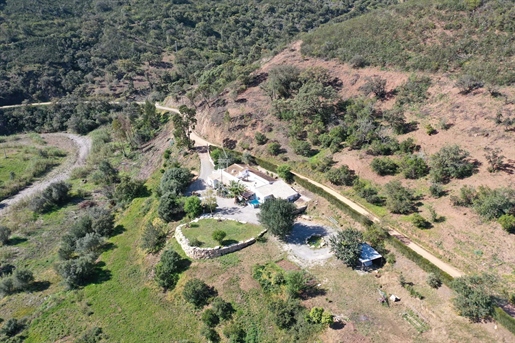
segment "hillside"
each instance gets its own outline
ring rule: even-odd
[[[265,63],[254,75],[261,83],[246,90],[234,98],[227,97],[217,101],[210,107],[203,107],[197,130],[204,136],[220,144],[283,164],[288,164],[294,170],[329,184],[328,172],[346,164],[360,179],[371,183],[381,197],[386,195],[384,185],[397,179],[417,194],[420,202],[416,211],[429,220],[431,208],[446,221],[432,224],[431,230],[419,230],[410,223],[411,215],[392,214],[385,207],[369,204],[354,187],[331,185],[343,193],[354,198],[380,215],[387,222],[393,222],[412,238],[440,256],[466,271],[491,271],[494,266],[497,273],[510,282],[504,285],[509,289],[515,287],[511,266],[515,261],[512,253],[514,246],[513,235],[503,231],[499,224],[481,219],[472,209],[451,205],[452,196],[459,195],[463,186],[513,189],[513,167],[515,152],[515,138],[510,127],[495,122],[499,112],[506,118],[513,118],[515,91],[510,87],[501,87],[497,89],[502,96],[496,97],[482,87],[468,94],[461,94],[453,79],[441,73],[415,75],[428,78],[428,86],[421,100],[406,100],[406,86],[412,74],[369,67],[357,69],[336,60],[322,60],[301,55],[301,42],[296,42]],[[447,181],[442,184],[447,196],[434,199],[428,191],[433,182],[431,174],[410,180],[399,171],[393,176],[379,176],[371,167],[371,162],[381,155],[387,155],[402,166],[403,153],[383,150],[386,145],[410,140],[421,147],[415,154],[430,164],[430,157],[446,146],[457,144],[470,154],[470,159],[477,164],[477,170],[469,176]],[[335,91],[334,99],[342,99],[343,105],[332,108],[331,121],[317,124],[317,117],[322,115],[323,102],[317,104],[320,108],[309,115],[294,106],[302,106],[295,102],[301,91],[295,91],[289,100],[272,99],[266,93],[268,78],[277,68],[286,67],[298,68],[301,74],[316,70],[321,74],[329,75]],[[351,104],[370,108],[372,131],[382,135],[382,152],[373,150],[378,148],[373,139],[356,147],[349,139],[356,131],[346,118],[352,110]],[[381,101],[373,96],[363,97],[363,87],[372,76],[386,80],[386,93],[391,94]],[[490,173],[485,148],[498,149],[505,157],[503,170]],[[344,127],[346,139],[336,146],[325,145],[321,138]],[[410,128],[401,133],[396,133],[387,117],[396,112]],[[283,102],[293,104],[296,116],[283,118],[276,108]],[[273,157],[269,149],[270,142],[277,142],[284,151]],[[267,143],[260,145],[256,139],[256,131],[266,135]],[[430,135],[426,132],[428,124],[435,128],[435,133]],[[304,156],[299,147],[305,145],[310,151]]]
[[[302,54],[324,58],[336,58],[344,62],[358,61],[362,64],[381,67],[392,67],[408,71],[447,72],[454,74],[469,74],[484,82],[496,85],[509,85],[515,82],[515,1],[486,0],[482,1],[414,0],[372,12],[345,22],[326,25],[312,33],[303,36]]]
[[[216,0],[90,0],[84,1],[0,0],[0,197],[14,195],[9,206],[0,205],[0,342],[225,342],[229,343],[376,342],[462,342],[485,343],[512,342],[515,332],[515,51],[513,0]],[[215,168],[235,163],[250,164],[252,168],[228,168],[227,174]],[[64,135],[82,141],[79,151],[60,138]],[[364,242],[377,251],[366,262]]]
[[[243,79],[250,69],[249,64],[270,53],[299,33],[308,31],[345,13],[358,14],[393,0],[349,0],[341,1],[319,0],[307,2],[287,1],[252,1],[226,0],[214,3],[203,0],[181,1],[59,1],[9,0],[0,2],[0,105],[18,104],[25,100],[32,102],[45,101],[71,93],[81,97],[98,94],[132,98],[150,95],[157,99],[169,94],[184,95],[191,84],[199,82],[204,78],[210,80],[207,93],[217,92],[229,82]],[[213,78],[224,79],[211,86]]]

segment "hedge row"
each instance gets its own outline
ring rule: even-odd
[[[298,176],[294,175],[294,181],[303,187],[312,192],[326,199],[330,204],[334,205],[344,212],[352,218],[365,226],[369,226],[374,223],[367,217],[357,212],[350,207],[346,204],[342,202],[332,195],[327,192],[323,189],[313,184],[309,181]]]
[[[448,286],[450,286],[450,284],[453,280],[453,277],[439,268],[428,260],[420,255],[416,252],[411,249],[395,237],[389,236],[388,242],[404,255],[406,257],[417,264],[421,268],[428,273],[432,273],[436,274],[440,278],[442,282]]]
[[[261,159],[257,157],[254,157],[255,160],[257,164],[263,168],[275,173],[277,169],[277,165],[274,164],[268,161]]]
[[[501,308],[499,307],[495,307],[494,312],[494,317],[497,322],[503,326],[512,333],[515,334],[515,318],[512,317],[508,314]]]

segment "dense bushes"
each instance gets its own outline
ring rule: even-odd
[[[40,213],[47,212],[65,203],[69,198],[69,193],[71,186],[62,181],[60,182],[56,182],[51,184],[44,190],[40,194],[35,196],[30,202],[29,207],[35,212]]]
[[[56,271],[63,279],[66,284],[69,288],[76,288],[85,284],[96,274],[96,266],[95,261],[101,250],[104,244],[104,237],[112,236],[115,232],[113,214],[107,209],[94,207],[90,209],[73,223],[67,234],[63,235],[58,253],[61,260],[55,266]]]
[[[155,279],[159,285],[165,290],[170,290],[174,288],[177,282],[179,277],[179,273],[183,271],[185,267],[185,263],[179,254],[170,248],[163,251],[159,262],[155,268]]]
[[[446,146],[440,149],[440,151],[431,156],[429,164],[431,168],[430,175],[432,182],[448,182],[450,178],[463,178],[472,175],[475,168],[474,164],[469,161],[469,153],[461,148],[457,145],[449,145],[451,146]]]
[[[0,226],[0,245],[5,245],[8,241],[11,234],[11,230],[7,227],[3,226]]]
[[[390,175],[395,175],[397,172],[399,167],[397,163],[393,160],[391,158],[385,157],[383,158],[374,158],[371,163],[371,167],[374,172],[381,176]]]
[[[515,212],[515,190],[508,188],[491,189],[485,186],[481,186],[477,189],[470,186],[465,186],[460,189],[460,194],[451,196],[451,202],[456,206],[460,206],[473,207],[476,212],[484,218],[488,220],[496,219],[508,214]]]
[[[466,2],[439,0],[420,2],[407,2],[382,10],[378,10],[353,19],[319,28],[303,37],[302,54],[324,58],[338,58],[345,62],[353,62],[357,54],[370,65],[383,67],[394,66],[410,71],[417,70],[432,72],[458,71],[462,75],[468,75],[486,82],[497,84],[512,84],[515,78],[512,54],[505,51],[506,39],[511,39],[515,30],[512,18],[514,11],[512,2],[491,1],[476,11],[467,11]],[[440,35],[440,27],[444,28],[448,34]],[[464,90],[471,89],[466,82]],[[471,34],[480,30],[480,35]],[[424,44],[430,40],[435,44]],[[419,99],[408,97],[408,101]],[[422,84],[420,91],[427,87]],[[481,5],[480,1],[473,2]],[[466,55],[466,59],[461,58]]]
[[[415,209],[414,202],[415,198],[412,191],[405,187],[403,187],[400,181],[391,181],[384,186],[384,190],[386,195],[386,206],[392,213],[405,214],[411,213]]]
[[[332,183],[336,185],[352,186],[357,178],[354,171],[350,169],[347,165],[343,165],[338,168],[333,168],[329,170],[326,174],[326,178]]]

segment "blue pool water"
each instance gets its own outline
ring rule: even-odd
[[[259,201],[257,199],[253,199],[249,201],[249,204],[253,206],[259,206]]]

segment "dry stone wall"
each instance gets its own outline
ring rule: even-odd
[[[229,246],[223,247],[218,246],[213,248],[204,248],[191,246],[189,240],[183,235],[182,228],[189,224],[182,224],[176,228],[175,233],[175,237],[178,242],[181,246],[187,256],[193,259],[211,259],[240,250],[255,243],[257,238],[265,234],[267,231],[266,229],[259,233],[257,236],[244,241],[240,241]],[[198,218],[190,223],[193,223],[197,222],[203,218]],[[228,218],[219,218],[222,220],[235,220]]]

